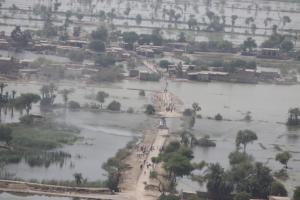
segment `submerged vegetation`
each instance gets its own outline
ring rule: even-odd
[[[38,125],[36,123],[35,125],[31,124],[29,125],[21,123],[19,124],[13,124],[7,125],[6,129],[9,129],[11,132],[11,140],[7,146],[9,149],[0,151],[0,162],[7,163],[18,163],[24,160],[30,167],[39,166],[49,167],[53,163],[59,163],[62,167],[65,160],[71,157],[70,153],[66,153],[61,151],[52,151],[64,145],[71,145],[81,137],[78,136],[79,130],[73,127],[68,126],[52,122],[40,121]],[[5,133],[1,130],[0,135],[2,135]]]
[[[38,1],[36,5],[30,5],[33,1],[24,1],[24,5],[17,5],[7,0],[0,3],[3,27],[14,27],[9,35],[1,34],[1,52],[0,73],[2,79],[28,81],[32,84],[42,84],[39,93],[25,84],[15,90],[5,91],[7,84],[0,82],[0,178],[15,178],[6,171],[10,164],[16,164],[49,169],[54,165],[63,169],[67,162],[73,180],[66,181],[46,180],[39,182],[56,185],[108,187],[112,193],[119,192],[125,171],[137,167],[128,165],[129,156],[133,155],[137,157],[138,176],[152,179],[142,183],[142,190],[158,189],[161,194],[158,200],[196,200],[200,194],[204,199],[221,200],[235,200],[266,199],[269,195],[291,196],[290,185],[295,186],[296,179],[286,184],[292,172],[297,172],[294,166],[297,161],[294,149],[297,145],[300,110],[296,107],[289,110],[286,122],[272,123],[278,113],[270,111],[273,103],[253,109],[255,120],[247,109],[264,97],[265,90],[253,98],[251,86],[222,84],[222,89],[215,84],[206,87],[206,83],[193,84],[188,81],[257,84],[261,83],[290,85],[298,82],[297,78],[300,72],[300,53],[297,49],[298,32],[297,20],[289,16],[299,16],[299,10],[296,5],[285,1],[284,6],[271,2],[247,1],[243,2],[219,1],[170,1],[160,0],[146,1],[96,0],[60,1]],[[91,153],[103,153],[101,147],[122,145],[122,137],[133,137],[129,134],[115,133],[110,126],[117,127],[120,132],[131,123],[137,123],[139,133],[151,125],[151,130],[161,127],[157,135],[152,134],[146,145],[142,147],[142,154],[134,152],[141,144],[134,140],[101,165],[106,174],[106,181],[90,181],[85,177],[87,169],[80,172],[72,161],[73,151],[64,150],[65,145],[72,145],[83,138],[79,135],[81,128],[84,135],[89,131],[93,133],[83,144],[88,148],[96,140],[100,148]],[[196,181],[201,186],[206,185],[206,190],[187,197],[175,190],[181,178]],[[277,127],[285,124],[295,132],[277,137],[260,130],[263,123],[277,133],[286,131]],[[264,163],[257,161],[250,144],[258,140],[265,133],[260,142],[262,158],[269,157]],[[214,115],[206,117],[208,110],[202,110],[201,103],[210,104]],[[210,150],[217,155],[218,163],[207,163]],[[283,165],[279,171],[272,171],[273,159]],[[239,113],[240,120],[226,120],[222,115],[234,118],[235,111]],[[300,199],[300,187],[295,187],[294,200]],[[287,136],[287,143],[278,145],[277,140]],[[275,93],[274,100],[280,99],[276,95],[291,98],[285,93]],[[125,90],[139,91],[132,96],[125,94]],[[165,145],[155,147],[157,137]],[[279,67],[278,72],[272,69],[264,71],[264,67]],[[186,108],[178,95],[191,105]],[[161,117],[159,126],[151,121]],[[235,88],[243,88],[241,93],[235,94]],[[191,101],[195,94],[202,98],[195,98],[199,103]],[[79,125],[80,129],[67,124],[71,122]],[[271,140],[276,140],[273,148],[269,146]],[[138,81],[156,81],[157,83],[142,83]],[[109,141],[111,135],[121,138]],[[158,91],[161,83],[166,84],[162,90]],[[34,62],[25,59],[39,57]],[[59,83],[64,87],[59,88],[52,82]],[[83,121],[89,111],[92,116]],[[155,156],[148,163],[152,151]],[[198,160],[205,153],[205,161]],[[141,122],[136,119],[143,117],[147,119]],[[270,112],[263,116],[258,116],[265,111]],[[76,160],[83,155],[75,155]],[[72,115],[80,117],[73,120]],[[220,163],[227,164],[225,169]],[[268,89],[274,86],[262,86]],[[154,96],[160,92],[163,96]],[[112,114],[113,118],[104,118]],[[284,185],[289,185],[288,191]]]

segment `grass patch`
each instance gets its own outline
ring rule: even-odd
[[[44,150],[50,150],[56,148],[61,147],[66,144],[72,144],[79,139],[79,136],[73,132],[77,133],[77,130],[72,131],[70,130],[64,130],[54,127],[36,126],[33,127],[31,126],[20,124],[15,124],[10,127],[13,129],[13,135],[12,146],[19,148],[26,148]]]
[[[12,130],[12,140],[10,144],[10,150],[4,150],[0,151],[0,162],[8,164],[16,164],[24,160],[29,166],[34,167],[49,167],[53,163],[59,164],[60,166],[64,165],[66,159],[70,159],[71,155],[62,151],[55,151],[56,147],[57,148],[63,147],[63,145],[71,145],[81,138],[78,134],[80,131],[74,127],[72,127],[62,124],[55,123],[50,121],[45,121],[38,124],[30,125],[19,123],[11,124],[9,125]]]

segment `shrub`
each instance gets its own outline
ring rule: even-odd
[[[103,41],[99,40],[93,40],[89,43],[88,48],[90,49],[97,52],[104,52],[105,50],[105,45]]]
[[[215,118],[215,120],[219,121],[223,120],[223,116],[222,115],[218,113],[214,118]]]
[[[155,109],[153,105],[149,104],[145,106],[147,107],[146,108],[145,112],[147,115],[151,115],[155,114]]]
[[[160,68],[167,69],[165,68],[169,68],[168,67],[171,63],[167,60],[161,60],[159,63]]]
[[[139,92],[139,96],[145,96],[145,91],[144,90],[140,90]]]
[[[294,200],[296,200],[300,199],[300,186],[298,186],[294,191],[294,196],[293,194]]]
[[[3,141],[7,143],[5,144],[10,144],[11,140],[13,139],[12,136],[12,129],[10,127],[3,125],[1,125],[0,128],[0,141]]]
[[[107,67],[111,66],[115,64],[116,60],[113,56],[105,55],[101,55],[97,57],[96,57],[95,61],[95,65],[98,66],[103,67]]]
[[[134,109],[131,107],[130,107],[127,109],[127,113],[134,113]]]
[[[80,108],[80,104],[78,102],[74,101],[69,101],[68,106],[70,109],[79,109]]]
[[[111,67],[109,68],[101,68],[99,72],[92,75],[91,79],[98,82],[112,82],[120,80],[122,80],[124,77],[120,69],[120,68],[115,67]]]
[[[205,136],[200,139],[196,141],[196,145],[203,147],[215,147],[216,145],[216,143],[209,139],[209,136]]]
[[[23,116],[19,118],[20,122],[23,124],[29,125],[33,124],[34,120],[33,116],[31,115],[25,115],[27,116]]]
[[[72,51],[74,52],[70,52],[68,55],[68,56],[71,61],[78,62],[83,62],[83,61],[85,58],[85,56],[83,52],[79,51]]]
[[[271,195],[278,196],[286,197],[287,195],[287,191],[282,183],[278,182],[279,181],[274,181],[271,186]]]
[[[115,111],[120,111],[121,107],[121,105],[117,100],[116,102],[115,100],[111,102],[107,107],[108,110]]]

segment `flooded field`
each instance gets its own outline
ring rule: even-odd
[[[48,165],[30,165],[23,156],[17,164],[9,164],[2,168],[15,178],[31,181],[74,181],[74,173],[81,173],[83,178],[89,181],[101,182],[106,180],[107,176],[101,166],[119,150],[135,139],[140,140],[145,131],[156,129],[159,124],[159,116],[152,117],[145,114],[145,104],[153,104],[152,99],[154,92],[165,90],[166,81],[163,72],[162,80],[158,82],[146,82],[136,79],[126,78],[117,82],[104,82],[90,84],[87,78],[82,75],[79,79],[54,81],[59,90],[71,89],[67,101],[56,91],[55,109],[45,114],[37,103],[32,106],[31,114],[38,115],[42,114],[54,121],[78,129],[80,138],[73,144],[60,146],[51,150],[65,152],[70,156],[61,162],[54,162]],[[248,37],[254,37],[258,45],[274,32],[274,24],[278,33],[292,36],[291,42],[297,42],[297,33],[300,29],[300,3],[263,0],[244,1],[204,0],[197,1],[169,0],[67,0],[60,3],[53,18],[53,24],[60,27],[66,21],[66,12],[71,11],[70,24],[64,32],[69,33],[79,25],[86,34],[85,40],[90,40],[89,33],[105,23],[109,30],[133,31],[150,34],[152,30],[159,28],[164,39],[177,39],[179,32],[184,31],[188,41],[228,40],[239,45]],[[220,163],[226,170],[230,168],[228,155],[236,149],[235,139],[238,131],[248,129],[252,130],[257,134],[258,140],[247,146],[247,151],[255,160],[263,163],[275,172],[283,168],[275,158],[276,154],[282,151],[288,151],[292,155],[287,172],[290,178],[283,182],[290,196],[300,181],[300,129],[287,129],[288,109],[300,107],[300,85],[246,84],[215,82],[193,82],[178,76],[168,82],[167,90],[182,101],[182,108],[176,107],[177,111],[190,108],[194,102],[199,103],[201,110],[191,131],[197,138],[208,136],[216,143],[216,147],[205,148],[199,147],[194,148],[194,162]],[[45,26],[40,14],[34,14],[35,5],[53,6],[55,2],[51,0],[5,0],[0,9],[0,31],[4,31],[9,35],[15,25],[22,25],[22,30],[27,29],[39,30]],[[39,77],[35,80],[8,81],[8,86],[0,93],[16,90],[16,97],[23,93],[33,93],[40,94],[40,87],[51,82]],[[68,64],[72,63],[69,58],[52,55],[43,55],[28,51],[16,52],[0,50],[2,57],[14,57],[18,59],[34,60],[41,57],[60,63]],[[121,103],[121,112],[110,112],[98,109],[91,109],[91,105],[97,103],[96,96],[100,90],[109,94],[102,106],[105,108],[114,100]],[[179,179],[177,187],[178,191],[206,191],[206,185],[200,186],[187,177]],[[5,110],[0,108],[0,120],[3,124],[17,122],[22,115],[17,109],[11,114],[7,103]],[[55,198],[35,196],[26,197],[1,193],[0,200],[38,199],[45,200],[69,200],[69,198]],[[182,129],[182,119],[176,117],[167,119],[167,124],[172,133]],[[141,64],[145,58],[128,50],[131,58],[121,63],[130,68],[128,60],[139,59],[136,68],[142,71],[147,67]],[[224,30],[208,32],[207,28],[212,22],[215,16],[224,25]],[[270,68],[257,67],[257,71],[280,72],[283,68],[272,68],[273,60],[268,60]],[[73,100],[78,102],[82,108],[77,110],[67,109],[67,103]],[[164,58],[176,62],[183,61],[183,56],[167,54]],[[167,105],[165,97],[160,99],[167,106],[161,108],[167,110],[172,104],[173,98]],[[192,29],[187,23],[191,18],[197,21]],[[223,121],[213,120],[217,114],[222,114]],[[92,58],[83,57],[82,63],[92,62]],[[146,60],[159,62],[164,56]],[[248,112],[252,119],[248,121],[243,120]],[[145,90],[145,96],[139,94],[140,90]],[[142,18],[140,22],[136,19],[139,14]],[[104,12],[106,17],[99,17]],[[78,14],[84,15],[80,20]],[[157,156],[160,148],[156,148]],[[286,16],[292,20],[286,21]],[[10,98],[7,92],[6,99]],[[193,117],[197,116],[193,111]]]
[[[202,108],[201,114],[203,118],[212,117],[218,113],[222,114],[224,118],[233,121],[218,121],[203,119],[197,119],[193,132],[199,137],[208,135],[217,142],[217,147],[208,149],[196,148],[195,153],[195,161],[219,162],[225,167],[229,167],[227,156],[234,150],[235,135],[240,129],[250,129],[256,132],[258,136],[258,141],[248,147],[248,151],[258,161],[265,163],[276,171],[282,166],[274,160],[276,153],[274,145],[279,145],[282,149],[292,151],[293,158],[290,162],[289,174],[291,178],[287,182],[287,187],[290,191],[299,183],[300,177],[299,152],[300,146],[298,141],[300,131],[289,131],[284,124],[287,118],[287,112],[289,108],[299,106],[299,85],[291,86],[229,84],[221,83],[171,82],[169,86],[171,91],[183,100],[185,107],[189,107],[193,102],[199,102]],[[72,112],[68,111],[64,119],[67,123],[79,127],[85,140],[72,146],[67,146],[62,149],[71,153],[73,157],[63,167],[57,166],[51,166],[47,168],[31,168],[24,163],[7,166],[8,171],[21,178],[42,180],[44,179],[69,180],[73,178],[73,173],[79,171],[90,180],[104,179],[101,165],[119,149],[125,146],[132,138],[141,136],[142,130],[156,123],[155,118],[151,121],[143,114],[132,114],[96,113],[85,111]],[[92,101],[84,97],[99,90],[109,91],[112,99],[118,99],[121,103],[124,110],[131,106],[141,113],[144,104],[148,102],[152,93],[146,92],[147,98],[139,97],[136,90],[131,89],[160,90],[162,83],[130,81],[126,80],[121,83],[107,84],[99,86],[92,85],[72,84],[70,82],[60,83],[59,88],[77,87],[76,92],[71,95],[70,99],[75,98],[82,103]],[[19,92],[25,92],[33,89],[37,91],[41,83],[17,84],[9,84],[9,88],[17,88]],[[172,120],[168,124],[174,131],[180,129],[180,122]],[[249,110],[253,118],[252,122],[244,122],[240,121]],[[192,183],[183,181],[179,186],[189,190]],[[261,149],[260,143],[267,148]],[[191,188],[198,188],[197,184]]]
[[[259,44],[266,39],[266,36],[272,34],[272,25],[277,25],[279,31],[286,34],[285,30],[298,30],[300,22],[300,4],[293,2],[285,2],[264,0],[244,1],[216,1],[204,0],[195,2],[193,1],[142,1],[120,0],[111,0],[101,1],[97,0],[83,1],[66,0],[68,1],[62,1],[58,9],[59,12],[65,12],[69,11],[86,15],[81,21],[85,30],[89,32],[105,21],[109,21],[120,30],[125,31],[135,31],[138,33],[149,33],[149,30],[156,28],[161,28],[164,37],[174,39],[176,39],[180,30],[188,30],[187,22],[191,18],[196,19],[199,24],[197,30],[187,32],[188,38],[195,41],[226,39],[238,45],[248,37],[254,37]],[[46,0],[29,0],[25,2],[20,0],[5,1],[2,6],[5,9],[1,11],[2,18],[0,22],[4,24],[0,29],[9,32],[14,28],[14,25],[21,25],[33,29],[38,29],[43,27],[43,22],[39,20],[39,16],[35,15],[31,12],[25,10],[32,10],[35,5],[53,6],[53,2]],[[203,32],[211,21],[208,11],[218,16],[225,25],[225,32],[217,33],[211,33]],[[65,18],[64,14],[58,13],[55,18],[57,24],[62,24]],[[141,23],[136,23],[136,16],[143,15]],[[106,12],[106,18],[102,18],[98,16],[102,11]],[[21,11],[9,9],[15,4]],[[75,14],[71,19],[75,22],[79,20]],[[287,15],[291,20],[288,22],[283,19]],[[78,24],[74,23],[68,28],[71,29]],[[233,23],[232,16],[237,16]],[[115,16],[110,18],[109,16]]]
[[[63,166],[58,165],[52,165],[48,168],[40,167],[31,167],[24,162],[18,164],[8,165],[6,168],[8,172],[13,174],[17,177],[28,180],[33,179],[41,181],[44,180],[74,180],[73,174],[76,172],[82,172],[83,176],[90,181],[105,180],[104,172],[101,166],[107,159],[111,157],[121,148],[125,147],[125,145],[135,137],[141,137],[144,129],[153,127],[154,120],[148,119],[146,115],[139,113],[134,114],[122,113],[95,112],[87,111],[68,111],[65,115],[63,110],[57,109],[54,114],[57,121],[63,122],[76,127],[80,129],[80,136],[85,138],[72,146],[66,146],[60,150],[71,154],[72,158],[65,162]],[[109,102],[113,99],[116,99],[122,103],[122,108],[126,111],[128,107],[134,106],[136,113],[143,109],[143,105],[147,103],[146,97],[142,98],[138,96],[138,91],[129,90],[112,86],[103,88],[92,86],[87,91],[85,86],[81,85],[82,87],[76,90],[70,97],[75,99],[82,104],[95,101],[86,97],[100,90],[109,90],[110,98],[106,101]],[[41,86],[39,83],[21,84],[9,84],[8,89],[16,89],[17,93],[23,93],[28,91],[37,92]],[[2,122],[8,123],[12,121],[18,121],[19,114],[17,112],[13,118],[2,113]],[[39,114],[40,112],[37,105],[33,109],[33,113]],[[71,88],[66,84],[61,84],[64,86],[59,85],[59,88]],[[62,100],[58,97],[56,102],[62,102]]]

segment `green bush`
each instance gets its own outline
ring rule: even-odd
[[[219,121],[223,120],[223,116],[222,115],[218,113],[214,118],[215,118],[215,120]]]
[[[115,100],[111,102],[107,107],[108,110],[115,111],[120,111],[121,107],[121,105],[117,100],[116,102]]]
[[[70,109],[79,109],[81,107],[79,103],[75,101],[69,101],[68,106]]]

